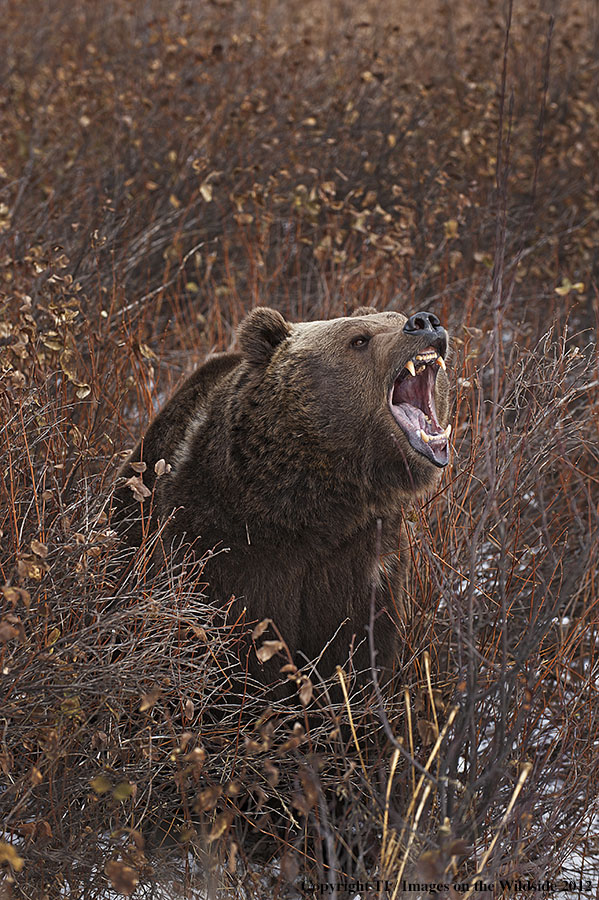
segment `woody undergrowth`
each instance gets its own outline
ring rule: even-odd
[[[1,166],[0,503],[2,859],[4,897],[153,895],[159,890],[237,897],[309,896],[309,883],[380,879],[390,882],[387,896],[404,897],[402,880],[468,883],[596,869],[597,697],[597,288],[597,26],[586,3],[555,11],[555,22],[531,2],[517,5],[507,33],[504,7],[491,2],[472,16],[466,3],[420,9],[417,21],[398,3],[352,6],[267,4],[250,13],[233,2],[189,9],[155,1],[143,13],[125,3],[54,5],[40,24],[36,4],[10,4],[0,59],[6,153]],[[269,697],[244,679],[239,660],[249,645],[248,628],[212,602],[201,563],[151,576],[144,553],[127,560],[110,527],[110,490],[118,464],[169,391],[211,350],[227,347],[244,312],[262,302],[294,318],[327,317],[361,305],[436,312],[453,332],[453,461],[436,494],[407,511],[413,553],[411,600],[394,687],[360,697],[349,680],[328,698],[316,672],[307,671],[287,700]],[[255,634],[258,650],[272,633]]]

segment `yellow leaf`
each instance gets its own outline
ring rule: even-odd
[[[213,198],[213,188],[210,183],[204,182],[200,187],[200,192],[203,198],[207,202],[211,202]]]
[[[60,705],[61,712],[65,715],[71,718],[78,718],[81,714],[81,709],[79,697],[75,696],[73,697],[68,697],[63,700]]]
[[[0,841],[0,864],[4,863],[8,863],[14,871],[18,872],[21,871],[24,865],[24,860],[19,855],[13,846],[3,841]]]
[[[444,224],[445,236],[447,240],[455,239],[458,235],[458,223],[456,219],[448,219]]]
[[[122,782],[113,789],[113,798],[118,801],[124,801],[134,796],[137,791],[137,786],[128,782]]]
[[[48,635],[46,645],[51,646],[56,642],[61,635],[61,633],[59,629],[55,627],[51,631]]]
[[[562,281],[561,285],[555,288],[555,293],[561,296],[565,296],[572,290],[573,286],[569,279],[566,276]]]
[[[102,775],[98,775],[91,779],[90,785],[96,794],[101,795],[106,793],[111,790],[112,786],[110,782],[106,777]]]
[[[60,364],[63,371],[70,381],[77,381],[77,377],[75,367],[74,368],[75,355],[72,350],[66,349],[60,354]]]
[[[145,343],[140,343],[139,347],[141,354],[144,358],[148,359],[154,362],[158,362],[158,358],[154,351]]]

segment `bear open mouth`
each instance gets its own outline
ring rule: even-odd
[[[412,448],[424,456],[439,467],[445,467],[449,460],[449,437],[451,430],[450,424],[444,430],[438,422],[435,406],[434,393],[436,379],[439,368],[445,368],[443,357],[431,346],[418,353],[407,363],[394,380],[389,396],[389,404],[393,417],[406,436]]]

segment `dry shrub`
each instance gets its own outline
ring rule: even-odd
[[[310,883],[389,880],[388,896],[404,896],[403,879],[420,882],[554,875],[564,863],[593,876],[597,767],[597,371],[594,333],[597,317],[597,26],[592,3],[570,3],[566,11],[518,3],[507,40],[502,4],[419,4],[417,18],[401,0],[362,4],[168,4],[156,0],[141,7],[116,0],[108,5],[55,3],[40,21],[38,4],[11,4],[3,32],[1,125],[9,149],[0,169],[1,298],[0,313],[0,531],[2,715],[1,741],[4,896],[176,895],[310,897]],[[143,556],[126,560],[110,528],[110,489],[118,463],[172,387],[211,349],[227,347],[242,314],[258,302],[274,305],[293,318],[325,317],[365,303],[408,310],[431,307],[453,330],[455,376],[454,461],[436,496],[413,508],[413,605],[393,690],[328,695],[314,671],[302,695],[275,699],[245,680],[238,651],[249,644],[247,629],[211,601],[200,563],[151,577]]]

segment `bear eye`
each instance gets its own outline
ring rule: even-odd
[[[351,340],[350,345],[353,348],[363,348],[367,346],[371,338],[371,335],[363,335],[355,337]]]

